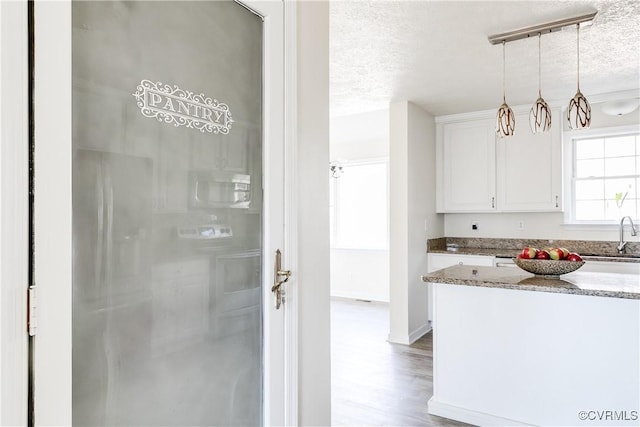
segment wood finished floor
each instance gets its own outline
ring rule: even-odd
[[[332,299],[331,305],[332,385],[332,425],[337,426],[467,426],[462,423],[427,414],[427,402],[433,393],[432,360],[432,339],[431,332],[410,346],[387,343],[388,327],[388,305],[384,304],[340,299]]]

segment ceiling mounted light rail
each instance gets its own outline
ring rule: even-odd
[[[585,129],[589,127],[591,111],[589,104],[585,96],[580,92],[579,79],[579,34],[580,26],[590,25],[598,11],[570,18],[563,19],[490,36],[488,40],[492,45],[502,44],[503,50],[503,102],[498,111],[496,122],[496,132],[499,137],[507,137],[513,135],[515,130],[515,118],[511,109],[506,103],[505,72],[505,43],[535,36],[538,36],[538,69],[539,85],[538,97],[530,112],[530,126],[533,133],[540,133],[548,131],[551,126],[551,113],[548,105],[541,96],[541,52],[540,41],[542,35],[558,31],[575,25],[577,29],[577,50],[578,54],[577,67],[577,93],[571,101],[567,110],[567,117],[571,129]]]
[[[582,24],[586,27],[586,23],[591,23],[597,14],[597,11],[587,14],[555,21],[548,23],[532,26],[504,33],[493,35],[488,38],[489,42],[494,45],[530,37],[553,32],[561,30],[566,27],[570,27],[575,25]]]

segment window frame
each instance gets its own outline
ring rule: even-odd
[[[377,157],[371,158],[344,160],[339,161],[340,166],[345,168],[344,173],[348,173],[348,168],[355,166],[382,165],[385,167],[386,181],[385,194],[386,192],[386,208],[387,212],[386,235],[386,247],[382,248],[378,248],[350,245],[346,245],[339,241],[340,229],[340,205],[339,201],[340,189],[340,178],[333,178],[329,175],[331,188],[330,193],[330,249],[347,250],[372,251],[389,251],[389,157]]]
[[[592,230],[596,229],[609,230],[619,225],[619,220],[577,220],[575,217],[576,210],[575,187],[576,180],[575,175],[575,171],[577,166],[576,149],[575,141],[583,139],[608,138],[634,134],[640,134],[640,124],[635,125],[631,125],[582,130],[570,131],[565,130],[563,133],[564,173],[564,191],[565,197],[564,226],[571,227],[578,229],[588,229]],[[634,218],[634,223],[638,222],[640,218]],[[640,217],[640,211],[636,215]]]

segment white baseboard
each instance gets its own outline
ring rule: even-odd
[[[410,345],[412,344],[427,333],[431,331],[431,327],[430,323],[427,323],[414,330],[410,334],[406,335],[401,335],[397,336],[389,334],[388,339],[389,342],[397,344]]]
[[[409,344],[412,344],[427,333],[431,331],[431,327],[430,323],[427,322],[427,323],[421,326],[410,333],[408,337]]]
[[[369,295],[360,293],[355,293],[338,290],[331,290],[330,295],[331,298],[336,298],[354,300],[363,300],[388,304],[389,302],[388,298],[386,299],[382,296],[373,294]]]
[[[428,410],[429,414],[462,422],[478,426],[493,426],[497,427],[510,426],[530,426],[532,425],[521,422],[463,408],[436,401],[433,396],[428,402]]]

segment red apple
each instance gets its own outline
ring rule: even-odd
[[[559,247],[561,248],[557,248],[559,249],[563,252],[563,256],[562,259],[566,259],[570,252],[570,251],[563,247]]]
[[[548,260],[551,259],[549,252],[546,250],[541,250],[537,252],[536,259]]]
[[[565,259],[568,261],[577,261],[575,262],[583,261],[583,258],[578,254],[574,252],[570,252]]]
[[[551,259],[554,260],[561,260],[564,258],[564,254],[562,250],[558,248],[553,248],[548,251]]]
[[[529,247],[524,247],[520,254],[520,256],[521,254],[523,259],[532,259],[536,258],[536,255],[538,251],[537,249]]]

